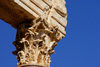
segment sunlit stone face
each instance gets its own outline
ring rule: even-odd
[[[16,28],[18,24],[22,22],[23,21],[32,19],[34,20],[41,17],[43,19],[47,21],[47,23],[51,24],[50,25],[50,26],[54,26],[58,27],[59,30],[64,36],[66,32],[65,31],[66,26],[67,22],[66,20],[67,16],[67,13],[65,5],[65,1],[63,0],[1,0],[0,3],[0,14],[1,12],[0,17],[0,19],[2,19],[7,22],[11,24],[12,26]],[[7,15],[4,15],[5,14]]]
[[[57,42],[61,40],[64,36],[65,37],[66,32],[67,18],[67,11],[65,5],[65,0],[3,0],[1,1],[0,2],[0,19],[2,19],[8,23],[10,24],[17,29],[16,41],[13,44],[15,45],[16,49],[13,53],[13,54],[17,55],[18,62],[18,67],[25,64],[38,65],[48,67],[50,66],[50,57],[54,52],[54,48],[57,44]]]

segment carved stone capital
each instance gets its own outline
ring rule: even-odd
[[[17,50],[12,53],[18,56],[17,57],[18,61],[19,61],[18,66],[20,65],[27,64],[39,65],[42,66],[49,67],[50,65],[51,60],[50,59],[50,55],[54,53],[54,48],[57,44],[57,43],[61,38],[60,33],[57,28],[58,27],[47,27],[49,26],[45,21],[40,18],[39,19],[32,21],[25,21],[28,23],[25,23],[25,22],[19,25],[17,29],[17,33],[16,40],[13,44],[15,45]]]
[[[51,54],[55,53],[54,52],[54,47],[57,46],[57,42],[63,38],[63,36],[64,38],[66,33],[67,17],[67,11],[65,5],[65,0],[1,0],[0,3],[0,19],[4,20],[5,21],[11,25],[15,28],[17,29],[16,41],[12,43],[15,45],[16,49],[17,50],[13,52],[13,54],[18,56],[17,57],[18,62],[17,67],[43,67],[49,67],[50,65],[51,60],[50,59]]]

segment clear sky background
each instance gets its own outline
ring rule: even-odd
[[[100,0],[66,0],[67,3],[66,4],[68,12],[68,23],[66,31],[67,31],[66,37],[61,40],[58,44],[59,45],[55,48],[55,52],[57,52],[51,56],[52,64],[51,62],[51,67],[100,67]],[[10,26],[10,25],[6,23],[1,20],[0,21],[0,67],[16,67],[16,65],[17,61],[15,56],[13,54],[12,56],[12,51],[16,50],[12,43],[15,39],[16,34],[16,30]]]

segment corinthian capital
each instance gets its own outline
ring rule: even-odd
[[[55,46],[57,46],[57,42],[61,40],[64,36],[65,37],[66,32],[67,18],[67,11],[65,5],[65,0],[2,0],[0,3],[0,18],[2,19],[13,26],[13,27],[17,29],[16,41],[13,42],[14,46],[15,44],[16,49],[13,53],[13,54],[18,56],[17,57],[18,62],[17,67],[49,67],[50,65],[51,60],[50,59],[51,54],[53,54]],[[4,12],[6,15],[5,17],[3,14]]]

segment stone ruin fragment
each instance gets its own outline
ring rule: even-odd
[[[57,42],[61,40],[64,36],[65,37],[66,32],[67,18],[67,11],[65,5],[65,0],[1,0],[0,3],[0,19],[4,20],[5,21],[10,24],[10,25],[16,29],[17,29],[16,41],[13,42],[14,46],[15,44],[16,50],[12,53],[17,56],[17,58],[18,62],[17,67],[50,67],[50,61],[51,63],[50,56],[54,53],[54,49],[56,45],[57,47]]]

